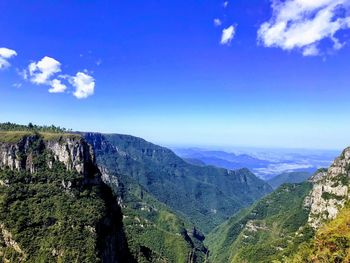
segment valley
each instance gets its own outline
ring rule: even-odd
[[[0,256],[4,261],[15,262],[132,262],[206,263],[245,262],[311,262],[317,257],[320,263],[331,259],[343,263],[349,256],[347,249],[349,243],[347,226],[350,150],[346,149],[328,169],[319,169],[312,175],[306,172],[283,173],[266,182],[260,179],[247,169],[229,170],[202,163],[194,163],[179,157],[171,150],[129,135],[92,133],[78,133],[55,127],[29,126],[6,123],[0,125],[0,241]]]

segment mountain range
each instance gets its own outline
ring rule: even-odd
[[[336,150],[311,150],[289,149],[251,149],[247,148],[231,150],[214,150],[198,148],[173,148],[176,154],[193,164],[200,164],[211,165],[228,169],[236,169],[247,168],[259,177],[265,180],[269,180],[276,176],[284,173],[297,172],[304,172],[313,173],[319,168],[324,167],[328,167],[340,152]]]
[[[196,159],[182,159],[171,150],[129,135],[72,132],[55,126],[20,125],[7,123],[0,126],[0,259],[5,262],[143,262],[168,263],[285,262],[348,262],[350,242],[348,193],[350,184],[350,148],[346,149],[328,169],[319,169],[310,177],[309,173],[284,173],[267,182],[260,179],[246,168],[231,170],[210,165]],[[256,162],[250,156],[240,156],[240,160]],[[227,153],[216,153],[218,157],[228,159]]]

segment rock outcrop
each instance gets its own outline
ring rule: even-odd
[[[4,168],[7,167],[14,170],[26,170],[34,173],[36,168],[33,162],[33,154],[32,149],[35,147],[40,150],[39,155],[46,150],[52,158],[47,158],[47,164],[50,168],[52,165],[52,161],[58,161],[64,163],[68,171],[74,170],[83,175],[88,175],[89,171],[88,171],[94,163],[94,156],[92,147],[88,144],[79,136],[62,136],[61,138],[52,140],[39,140],[39,135],[31,135],[29,136],[24,136],[18,143],[0,143],[0,168]],[[38,148],[38,144],[42,144]]]
[[[98,188],[98,194],[100,199],[104,202],[105,210],[105,214],[97,224],[93,227],[87,226],[92,232],[96,233],[96,244],[101,262],[133,262],[132,256],[130,256],[123,227],[121,210],[116,199],[111,190],[102,180],[103,174],[96,165],[93,148],[79,135],[62,134],[62,136],[54,136],[54,139],[47,139],[39,134],[34,134],[30,135],[26,135],[16,142],[12,142],[0,141],[0,170],[6,169],[29,172],[33,174],[43,167],[47,167],[51,171],[56,162],[64,165],[67,171],[74,171],[83,176],[79,180],[78,185],[74,185],[69,179],[63,179],[61,184],[62,190],[69,192],[71,188],[80,189],[80,186],[84,185],[85,189],[91,187]],[[0,221],[0,236],[5,242],[6,246],[10,246],[24,257],[25,253],[25,248],[22,249],[19,244],[13,240],[10,233]],[[11,187],[11,184],[3,180],[0,183],[0,187]],[[56,250],[53,254],[59,254]]]
[[[320,171],[310,178],[310,181],[313,182],[313,188],[310,194],[306,200],[306,202],[310,207],[309,223],[312,227],[317,228],[327,220],[330,220],[335,218],[339,212],[344,206],[349,197],[350,167],[350,148],[346,148],[343,152],[340,157],[338,157],[327,171]]]

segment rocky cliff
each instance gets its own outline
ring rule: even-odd
[[[337,158],[328,170],[322,170],[315,174],[310,180],[313,184],[313,188],[309,196],[305,201],[306,205],[310,207],[309,223],[312,227],[317,228],[328,220],[335,218],[341,209],[342,209],[349,198],[349,188],[350,166],[350,148],[346,148],[343,152],[340,157]]]
[[[46,150],[50,155],[47,159],[47,166],[52,167],[52,161],[58,161],[64,163],[68,171],[75,170],[82,175],[89,176],[89,170],[95,163],[92,147],[88,144],[78,135],[64,135],[58,136],[52,140],[39,140],[40,135],[34,134],[32,135],[25,136],[17,142],[2,142],[0,145],[0,168],[8,167],[11,169],[22,170],[26,170],[31,172],[35,172],[36,168],[33,162],[33,148],[36,147],[36,149],[42,152]]]
[[[13,224],[13,215],[4,213],[0,216],[1,232],[0,240],[4,240],[3,245],[0,243],[0,258],[6,260],[8,254],[20,261],[33,262],[53,257],[60,261],[67,262],[72,259],[87,262],[94,262],[98,260],[102,262],[133,262],[128,250],[125,235],[123,231],[121,210],[110,188],[103,183],[101,173],[96,165],[92,147],[79,135],[69,134],[55,134],[51,135],[34,133],[19,136],[16,140],[8,140],[8,134],[1,133],[0,138],[0,197],[5,201],[0,204],[1,211],[11,211],[15,214],[20,212],[20,216],[29,217],[28,221],[36,219],[35,227],[23,221],[23,225]],[[86,251],[82,246],[76,253],[70,243],[77,238],[81,241],[85,240]],[[51,234],[60,239],[49,248],[42,248],[40,244],[47,246],[51,239]],[[21,200],[17,197],[12,201],[12,196],[18,196],[18,187],[23,187]],[[40,234],[23,236],[23,230],[27,233],[34,231]],[[79,219],[74,216],[75,212],[79,214]],[[76,233],[74,237],[69,237],[72,233]],[[88,248],[95,252],[89,253]],[[51,251],[48,256],[46,250]],[[45,203],[44,209],[41,203]],[[34,202],[30,200],[38,200]]]

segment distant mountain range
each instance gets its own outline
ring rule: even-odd
[[[228,169],[236,169],[247,168],[259,177],[265,180],[268,180],[282,173],[295,172],[304,172],[313,173],[319,168],[324,167],[328,167],[339,153],[338,151],[292,150],[284,150],[256,149],[241,151],[237,153],[222,151],[197,148],[173,148],[175,153],[186,160],[191,163],[211,165]]]
[[[307,172],[286,172],[288,173],[283,173],[274,177],[271,179],[267,181],[274,189],[276,189],[281,185],[285,183],[301,183],[305,181],[311,177],[312,175],[311,173]]]

